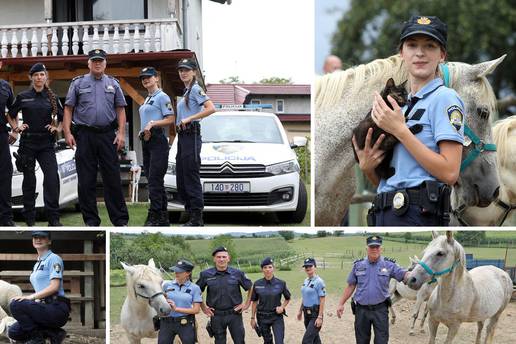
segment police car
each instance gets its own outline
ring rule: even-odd
[[[60,207],[78,204],[78,184],[76,168],[74,157],[74,151],[67,147],[63,139],[57,142],[55,148],[60,184],[60,192],[59,203]],[[23,194],[22,189],[23,173],[17,170],[13,153],[18,150],[19,141],[10,146],[13,167],[12,190],[12,196],[11,200],[13,209],[21,210],[23,207]],[[43,173],[38,163],[36,161],[36,208],[44,208],[43,191]]]
[[[306,188],[300,177],[300,167],[293,148],[306,145],[306,137],[294,137],[294,143],[290,144],[281,122],[275,114],[255,111],[219,111],[202,120],[201,131],[203,144],[201,154],[201,167],[200,172],[206,212],[240,211],[245,212],[275,212],[279,220],[286,223],[301,223],[305,217],[307,206],[307,195]],[[176,222],[179,218],[180,212],[184,210],[183,202],[179,199],[176,184],[176,167],[175,158],[177,150],[177,140],[175,140],[169,154],[169,163],[165,180],[165,184],[171,221]]]

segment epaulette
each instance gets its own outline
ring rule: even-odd
[[[113,79],[118,83],[120,83],[118,79],[110,75],[108,75],[107,74],[108,78]]]
[[[352,263],[354,264],[364,260],[364,258],[361,258],[356,260]]]
[[[84,75],[79,75],[81,76],[77,76],[72,79],[72,81],[75,81],[76,80],[84,77]]]
[[[391,261],[389,262],[396,263],[396,259],[388,257],[384,257],[384,260]]]

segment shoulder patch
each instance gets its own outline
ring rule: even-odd
[[[108,78],[115,80],[118,84],[119,82],[120,81],[116,78],[110,75],[106,75],[108,76]]]
[[[460,107],[456,105],[452,105],[446,110],[450,121],[450,124],[458,131],[460,130],[463,124],[464,117],[462,113],[462,111]]]
[[[62,269],[60,264],[59,263],[55,263],[53,266],[53,270],[57,273],[61,273],[61,271]]]
[[[169,101],[166,105],[167,109],[170,111],[172,111],[173,107],[172,109],[172,103],[170,102]]]
[[[364,260],[364,258],[361,258],[356,260],[352,263],[355,264],[359,262]]]
[[[206,95],[206,94],[202,88],[199,90],[199,95],[203,97],[207,96]]]
[[[384,260],[389,261],[393,263],[396,263],[396,260],[393,258],[388,257],[384,257]]]
[[[72,79],[72,81],[75,81],[84,77],[84,75],[79,75],[81,76],[77,76]]]

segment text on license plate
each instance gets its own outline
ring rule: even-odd
[[[210,192],[231,193],[239,193],[250,192],[250,183],[213,183],[207,182],[205,183],[204,184],[204,192]]]

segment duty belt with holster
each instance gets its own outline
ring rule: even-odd
[[[310,307],[304,307],[303,305],[303,312],[305,316],[306,317],[310,318],[314,318],[318,316],[319,312],[319,305],[315,305]]]
[[[154,137],[158,135],[163,135],[163,130],[160,126],[159,128],[151,128],[150,132],[151,134],[151,135],[148,140],[145,140],[144,137],[145,136],[143,131],[139,133],[139,135],[138,136],[141,141],[146,142],[150,141],[152,137]]]
[[[69,310],[71,310],[71,306],[70,301],[69,299],[63,296],[53,295],[54,296],[49,296],[40,300],[40,302],[47,304],[51,304],[57,302],[64,302],[67,306]]]
[[[94,126],[79,124],[74,124],[73,129],[74,132],[79,132],[82,130],[88,131],[96,133],[106,133],[114,130],[118,128],[118,124],[116,120],[110,124],[106,126]]]
[[[223,310],[219,310],[215,309],[213,313],[215,314],[213,315],[222,315],[220,316],[235,314],[239,314],[241,313],[237,312],[232,308],[231,309]]]
[[[188,323],[192,323],[195,319],[193,315],[185,315],[187,316],[173,317],[164,317],[160,319],[167,322],[179,323],[182,325],[187,325]]]
[[[371,311],[375,311],[382,308],[391,306],[392,303],[390,298],[387,298],[386,300],[378,304],[372,305],[362,305],[358,303],[354,302],[356,304],[356,308],[361,308],[366,309]]]
[[[49,132],[50,131],[40,132],[27,132],[23,131],[22,133],[21,131],[21,137],[24,138],[30,139],[31,138],[49,138],[54,136],[55,135]]]
[[[375,213],[381,211],[392,208],[393,213],[398,216],[403,216],[407,211],[410,205],[419,206],[422,213],[424,213],[438,216],[440,220],[440,225],[447,225],[450,218],[449,214],[450,210],[450,198],[451,188],[445,184],[441,184],[436,181],[426,181],[418,187],[406,189],[402,189],[390,192],[386,192],[378,194],[373,201],[373,205],[369,210],[367,217],[368,226],[374,226],[376,223]]]
[[[184,130],[181,125],[177,125],[176,128],[176,132],[181,135],[200,135],[201,130],[201,126],[199,121],[194,121],[189,123],[187,123]]]

